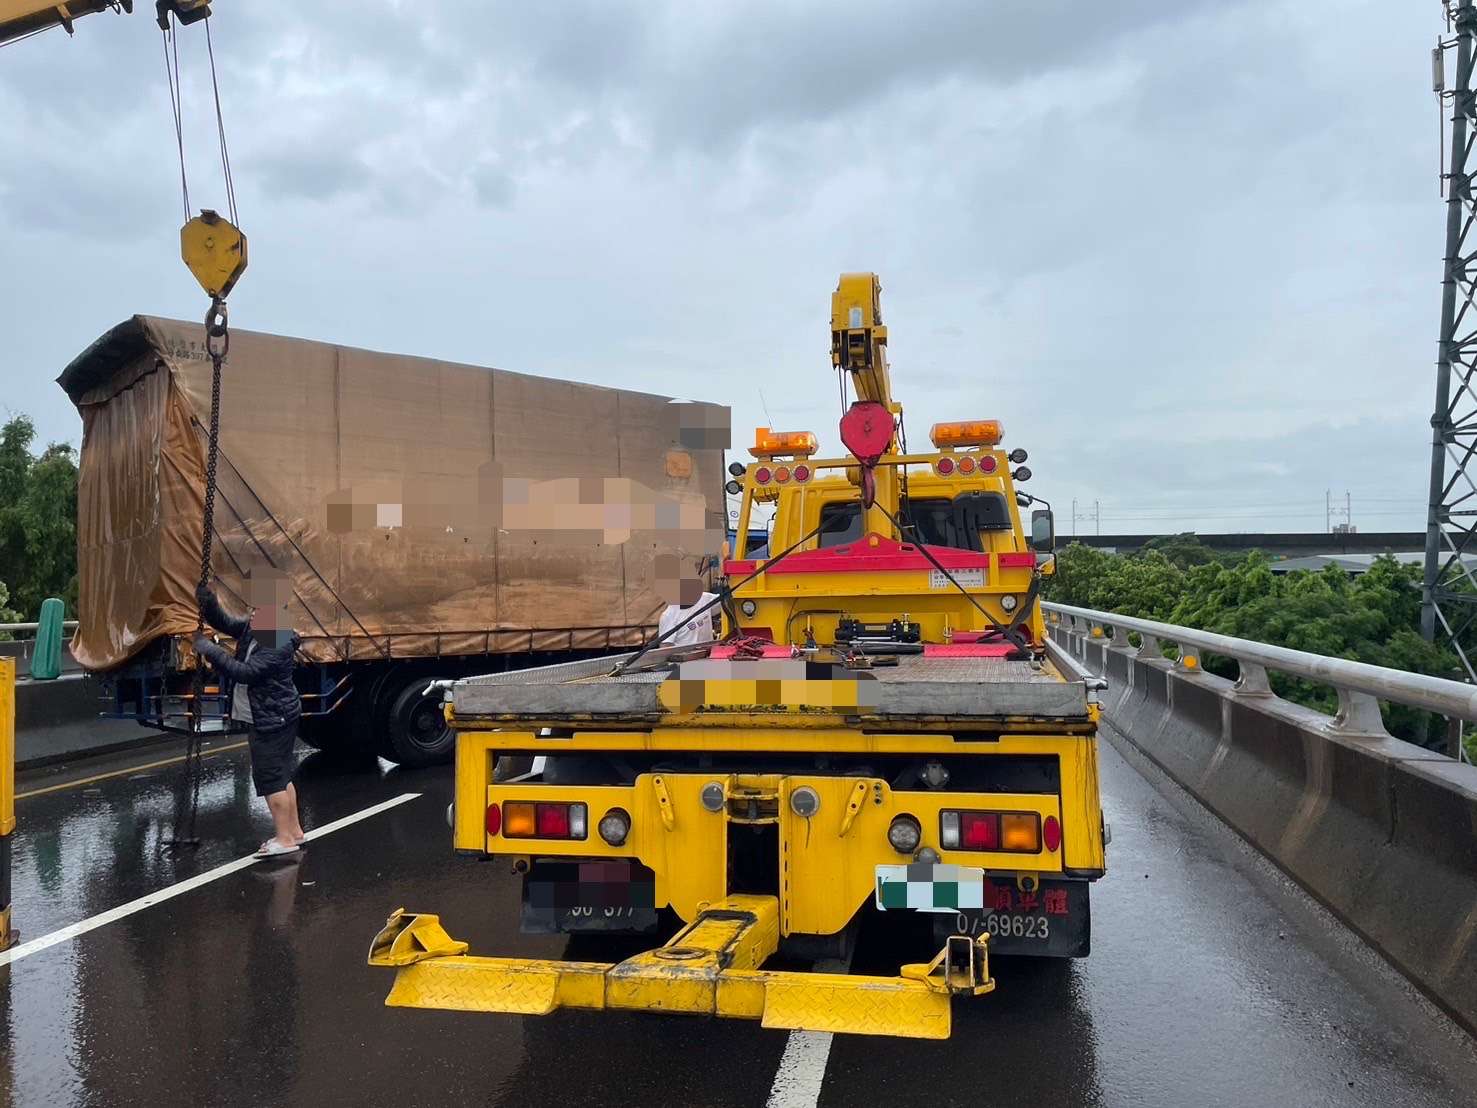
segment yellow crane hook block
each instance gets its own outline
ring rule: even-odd
[[[243,233],[229,221],[213,210],[205,209],[196,217],[189,220],[181,229],[181,257],[206,293],[213,298],[225,298],[247,267],[247,240]]]

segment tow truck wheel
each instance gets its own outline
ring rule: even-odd
[[[426,692],[432,678],[419,677],[408,680],[390,699],[384,722],[384,756],[407,768],[417,768],[450,761],[454,751],[454,734],[446,723],[439,691]]]

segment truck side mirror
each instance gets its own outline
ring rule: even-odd
[[[1033,550],[1047,552],[1053,551],[1055,546],[1054,519],[1052,511],[1048,510],[1034,510],[1031,515],[1031,522],[1030,545]]]

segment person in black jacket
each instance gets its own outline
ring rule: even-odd
[[[275,834],[261,845],[258,855],[265,857],[295,853],[304,841],[295,788],[291,780],[301,701],[293,680],[294,658],[300,639],[287,622],[286,606],[291,596],[290,582],[278,572],[257,570],[248,575],[248,600],[252,607],[247,617],[233,617],[224,611],[210,588],[198,587],[196,597],[206,623],[235,640],[234,655],[201,634],[194,639],[195,650],[232,684],[232,719],[249,724],[248,739],[253,779],[257,794],[265,799],[272,816]]]

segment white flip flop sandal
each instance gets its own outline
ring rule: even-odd
[[[263,843],[254,856],[258,858],[269,858],[296,853],[301,849],[300,845],[295,843],[291,846],[283,847],[274,840],[270,839]]]

